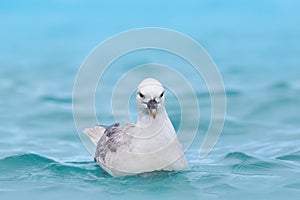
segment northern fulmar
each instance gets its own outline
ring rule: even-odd
[[[138,119],[136,124],[130,123],[122,126],[118,123],[108,126],[97,126],[83,130],[95,145],[96,151],[94,159],[106,172],[113,176],[122,176],[133,175],[146,172],[165,170],[166,171],[175,171],[187,169],[188,163],[184,155],[184,151],[182,146],[178,140],[176,133],[164,106],[165,92],[164,88],[160,82],[152,78],[147,78],[140,83],[137,89],[136,98],[138,113]]]

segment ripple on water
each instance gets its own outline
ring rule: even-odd
[[[284,161],[289,162],[296,165],[300,165],[300,151],[298,151],[284,155],[276,157],[276,159]]]
[[[35,179],[39,180],[44,178],[42,177],[55,179],[58,178],[60,179],[65,178],[73,179],[80,178],[85,178],[89,175],[98,175],[101,171],[97,165],[93,162],[81,162],[61,163],[49,158],[35,154],[30,153],[26,154],[15,155],[3,158],[0,161],[0,172],[1,170],[0,179],[3,180],[12,180],[16,179],[23,180],[31,180]]]
[[[44,95],[40,97],[40,100],[44,102],[58,103],[71,104],[72,102],[72,97],[70,96],[59,96],[55,95],[57,96],[53,95]]]
[[[274,171],[290,169],[292,169],[292,167],[285,163],[279,162],[273,159],[274,160],[268,159],[262,159],[252,156],[246,154],[241,152],[233,152],[226,155],[223,160],[223,163],[233,171],[231,172],[235,174],[254,175],[274,175]]]

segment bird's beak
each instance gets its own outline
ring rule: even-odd
[[[147,104],[147,105],[150,111],[153,118],[154,119],[155,119],[157,111],[157,101],[154,99],[150,100]]]
[[[156,116],[156,109],[151,109],[151,113],[154,120]]]

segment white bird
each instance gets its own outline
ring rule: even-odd
[[[164,89],[161,83],[152,78],[147,78],[141,82],[137,89],[136,99],[138,110],[138,119],[136,124],[129,123],[122,127],[118,122],[109,127],[99,126],[85,129],[84,131],[96,146],[95,161],[106,171],[113,176],[122,176],[133,175],[141,173],[161,170],[172,171],[183,170],[187,169],[188,165],[187,161],[184,155],[183,147],[178,140],[176,133],[166,111],[164,104]]]

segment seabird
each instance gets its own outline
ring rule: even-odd
[[[113,176],[122,176],[133,175],[147,172],[164,170],[167,171],[175,171],[187,169],[188,163],[184,155],[183,147],[178,140],[176,133],[167,113],[164,105],[165,93],[164,88],[160,82],[152,78],[147,78],[140,83],[137,89],[136,98],[138,113],[138,119],[136,124],[130,123],[122,126],[118,123],[108,126],[99,126],[85,129],[84,131],[95,145],[96,151],[94,159],[106,172]]]

